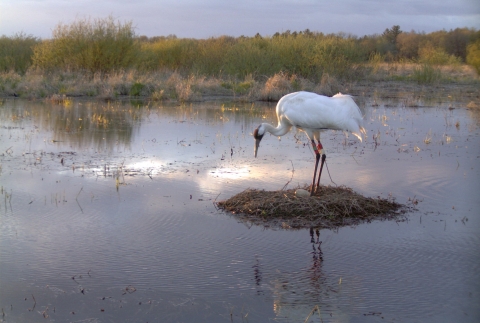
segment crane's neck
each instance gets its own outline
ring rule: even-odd
[[[291,128],[291,125],[289,125],[279,122],[279,123],[277,127],[275,127],[268,123],[262,123],[263,128],[264,126],[265,132],[268,132],[275,136],[282,136],[286,134]]]

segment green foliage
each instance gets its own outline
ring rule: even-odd
[[[111,16],[103,19],[89,19],[77,20],[71,24],[58,24],[53,31],[52,39],[42,41],[21,33],[9,38],[4,36],[0,37],[0,71],[25,74],[32,65],[41,72],[80,73],[91,79],[102,78],[122,71],[157,72],[175,73],[183,77],[194,75],[205,77],[218,77],[235,81],[225,82],[222,86],[238,93],[247,93],[256,81],[265,81],[277,75],[297,76],[289,86],[293,89],[301,89],[300,78],[319,83],[327,76],[340,82],[354,80],[364,76],[371,71],[378,72],[384,62],[417,62],[424,65],[415,71],[414,78],[420,82],[430,82],[436,79],[437,71],[431,65],[459,64],[468,58],[469,65],[477,66],[479,46],[476,42],[480,37],[480,32],[465,28],[431,33],[403,32],[398,25],[386,29],[383,33],[359,38],[343,34],[324,34],[308,30],[297,32],[288,30],[268,37],[257,34],[253,37],[236,37],[223,36],[204,39],[180,39],[173,35],[148,38],[144,36],[136,37],[132,22],[120,23]],[[138,96],[153,90],[149,86],[145,87],[131,79],[127,85],[116,85],[113,94]],[[189,98],[192,88],[186,83],[183,93]],[[238,83],[247,77],[252,81]],[[58,87],[62,91],[67,92],[70,90]],[[157,93],[159,99],[165,94]]]
[[[413,72],[412,79],[419,83],[420,84],[428,84],[435,83],[441,80],[442,76],[440,71],[429,64],[424,64],[419,68],[415,68]]]
[[[59,69],[70,71],[84,71],[92,73],[104,73],[116,70],[130,67],[134,61],[137,50],[132,23],[128,22],[124,23],[116,22],[112,16],[104,19],[88,19],[78,20],[71,24],[67,25],[61,23],[57,25],[53,31],[53,39],[45,41],[34,47],[33,62],[36,67],[48,71]]]
[[[145,85],[141,83],[137,82],[135,82],[132,86],[130,90],[130,95],[133,96],[140,96],[142,91],[145,87]]]
[[[368,57],[364,51],[357,46],[354,39],[328,38],[325,41],[318,43],[315,48],[314,64],[318,74],[322,74],[326,73],[337,78],[344,79],[350,79],[356,76],[355,69],[359,63],[367,61]]]
[[[21,76],[18,74],[14,72],[9,72],[0,75],[0,85],[4,88],[8,87],[9,88],[13,90],[15,90],[20,82],[21,82]]]
[[[480,73],[480,39],[477,40],[477,41],[468,45],[467,50],[467,56],[466,58],[467,64],[472,65],[476,70],[479,75]]]
[[[181,39],[173,38],[159,39],[154,42],[145,42],[140,45],[143,57],[138,66],[141,70],[164,69],[175,70],[185,74],[192,73],[199,75],[216,76],[230,75],[242,78],[248,75],[256,77],[270,76],[282,72],[307,78],[319,80],[324,72],[342,78],[348,77],[350,71],[354,70],[353,65],[366,60],[366,52],[359,47],[354,38],[347,38],[337,35],[326,36],[303,33],[288,33],[271,37],[263,37],[259,35],[250,38],[244,37],[234,38],[225,36],[203,40]]]
[[[140,49],[139,58],[136,63],[138,68],[143,71],[162,69],[181,70],[188,71],[192,68],[192,60],[195,56],[196,46],[196,41],[189,39],[179,39],[175,38],[162,38],[152,42],[140,43]]]
[[[223,88],[231,90],[236,94],[241,94],[239,95],[247,94],[255,84],[254,80],[250,79],[251,80],[246,80],[242,82],[228,81],[222,82],[221,85]]]
[[[0,37],[0,72],[9,72],[11,71],[23,74],[25,73],[32,63],[32,56],[33,52],[32,47],[39,43],[38,39],[30,35],[27,35],[21,32],[9,37],[4,35]]]
[[[397,38],[402,32],[399,25],[394,25],[391,29],[387,28],[382,35],[387,41],[393,45],[396,45],[397,39]]]
[[[238,40],[226,49],[222,69],[225,74],[243,77],[249,75],[257,76],[262,75],[271,75],[282,68],[276,58],[274,50],[271,40],[259,37],[249,38],[239,38]]]
[[[413,32],[405,33],[407,32],[403,32],[398,35],[396,43],[398,51],[398,55],[401,59],[412,60],[417,58],[422,39],[424,35]]]
[[[453,65],[461,63],[461,59],[453,55],[450,55],[440,48],[435,48],[431,43],[427,43],[425,46],[419,49],[419,56],[418,61],[423,64],[444,65]]]

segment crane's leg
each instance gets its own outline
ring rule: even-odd
[[[321,163],[319,173],[318,179],[316,187],[316,190],[318,190],[320,184],[320,180],[324,163],[326,159],[326,154],[322,154]]]
[[[313,139],[311,139],[312,146],[315,153],[315,156],[316,158],[314,171],[312,184],[311,188],[311,192],[310,196],[313,196],[315,192],[315,183],[318,166],[318,165],[320,158],[320,153]]]
[[[323,165],[325,162],[326,157],[327,159],[327,155],[324,154],[322,144],[319,139],[317,148],[318,154],[317,156],[320,157],[320,153],[322,156],[322,162],[320,165],[320,170],[318,173],[318,178],[317,185],[315,189],[315,191],[317,191],[319,186],[320,186],[320,179],[322,176]]]

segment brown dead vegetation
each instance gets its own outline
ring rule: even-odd
[[[350,188],[343,186],[321,186],[314,196],[298,197],[295,189],[271,191],[248,189],[224,201],[219,201],[216,206],[237,216],[242,222],[272,228],[296,229],[313,227],[320,228],[335,228],[357,224],[374,220],[402,220],[410,207],[397,203],[392,197],[387,199],[378,197],[374,198],[364,196],[355,192]]]

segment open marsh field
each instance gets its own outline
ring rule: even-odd
[[[183,104],[65,100],[58,104],[45,101],[3,100],[0,109],[0,321],[7,322],[434,322],[478,322],[480,318],[480,199],[480,103],[477,96],[448,95],[444,92],[388,95],[354,93],[365,117],[367,139],[362,143],[339,132],[326,131],[322,135],[329,170],[322,175],[322,184],[345,185],[365,196],[392,198],[415,208],[403,222],[379,221],[331,230],[274,230],[254,225],[216,208],[214,202],[226,199],[248,188],[279,190],[289,181],[288,189],[311,182],[314,153],[304,135],[292,133],[279,139],[267,135],[262,141],[258,157],[254,159],[252,131],[262,122],[276,122],[275,104],[259,103],[208,102]]]

